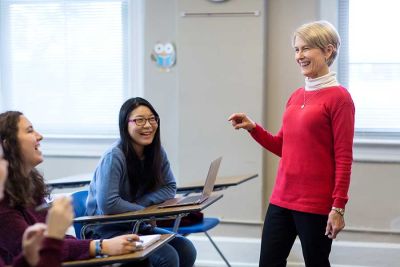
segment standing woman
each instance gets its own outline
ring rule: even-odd
[[[96,169],[90,185],[86,211],[88,215],[116,214],[125,212],[141,210],[148,206],[160,203],[175,196],[176,190],[176,182],[169,163],[166,153],[161,145],[160,136],[160,119],[152,105],[145,99],[138,97],[127,100],[122,106],[119,113],[119,125],[120,139],[108,149],[102,157]],[[174,239],[154,253],[149,258],[152,266],[192,267],[196,258],[196,251],[192,243],[185,237],[177,235]],[[124,224],[102,225],[91,230],[87,234],[95,238],[106,238],[125,233],[131,232],[133,227],[131,223]],[[170,233],[151,224],[142,224],[139,230],[140,234]]]
[[[13,259],[22,252],[21,243],[25,231],[28,227],[37,223],[45,223],[47,211],[39,212],[34,209],[44,202],[44,198],[48,195],[42,175],[34,168],[44,160],[40,148],[40,142],[43,137],[35,130],[30,122],[21,112],[15,111],[9,111],[0,114],[0,137],[3,141],[4,156],[8,163],[8,178],[5,185],[4,198],[0,203],[0,256],[6,264],[11,264]],[[101,250],[100,240],[78,240],[70,236],[66,236],[62,246],[61,257],[61,261],[72,260],[85,259],[104,254],[111,255],[117,255],[129,253],[135,249],[135,243],[129,240],[138,240],[138,235],[125,235],[103,240]]]
[[[335,28],[327,21],[318,21],[302,25],[296,30],[293,37],[293,45],[295,53],[295,59],[305,77],[305,86],[295,90],[287,102],[280,131],[275,135],[269,133],[243,113],[232,114],[229,118],[235,129],[246,129],[256,141],[269,151],[281,157],[276,180],[265,219],[262,237],[260,266],[286,266],[286,261],[297,234],[301,242],[306,267],[313,266],[323,267],[330,266],[329,257],[332,241],[345,226],[344,218],[345,206],[348,200],[348,192],[350,180],[352,160],[352,148],[354,132],[354,104],[348,91],[337,82],[335,73],[331,72],[329,68],[335,59],[340,45],[340,38]]]

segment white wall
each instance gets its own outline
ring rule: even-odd
[[[198,1],[180,0],[178,4],[177,26],[179,50],[179,112],[180,116],[179,133],[179,171],[181,179],[195,179],[201,177],[205,177],[210,160],[220,155],[224,157],[222,162],[220,175],[230,175],[250,173],[259,173],[261,177],[261,149],[252,141],[247,132],[233,130],[227,119],[234,112],[246,112],[259,121],[262,115],[263,93],[263,4],[262,0],[232,1],[221,4],[210,3],[209,1]],[[261,218],[261,180],[257,179],[237,188],[224,192],[224,199],[208,209],[207,213],[230,220],[248,221],[259,222]],[[178,15],[183,12],[240,12],[257,10],[261,12],[261,16],[216,16],[184,17]]]
[[[162,137],[174,171],[179,183],[204,179],[206,175],[210,161],[220,155],[224,156],[219,175],[230,175],[252,173],[261,173],[261,149],[250,140],[246,134],[235,132],[227,121],[228,116],[233,112],[246,111],[259,120],[262,114],[263,69],[263,11],[260,16],[220,17],[182,17],[181,12],[216,12],[257,10],[262,11],[263,1],[259,0],[243,1],[234,0],[221,4],[214,4],[208,1],[193,1],[185,0],[171,1],[149,0],[145,2],[146,17],[145,22],[145,95],[158,109],[161,117]],[[224,200],[207,209],[207,213],[230,220],[260,222],[261,218],[261,180],[257,179],[246,184],[243,187],[224,192]],[[169,72],[161,72],[150,60],[151,49],[157,41],[175,43],[177,51],[177,65]],[[247,195],[242,199],[237,199],[237,194]]]

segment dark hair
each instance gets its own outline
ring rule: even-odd
[[[130,185],[130,192],[134,198],[139,190],[143,192],[153,191],[160,187],[163,183],[161,175],[161,151],[160,128],[160,120],[158,120],[158,126],[152,143],[144,148],[144,163],[140,160],[133,147],[131,137],[128,131],[129,116],[133,110],[140,106],[147,106],[155,116],[159,118],[158,114],[151,104],[146,100],[139,97],[127,99],[121,107],[119,114],[119,120],[120,144],[123,152],[126,158],[127,168]]]
[[[43,198],[49,195],[47,188],[44,182],[43,176],[34,168],[32,170],[26,177],[23,173],[23,165],[22,156],[20,152],[20,145],[18,141],[18,125],[20,117],[24,114],[18,111],[8,111],[0,114],[0,138],[3,142],[4,158],[9,162],[8,169],[8,178],[5,185],[5,196],[8,200],[11,207],[18,207],[16,206],[27,207],[42,202]]]

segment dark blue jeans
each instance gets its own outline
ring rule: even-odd
[[[196,259],[197,253],[195,248],[191,241],[184,237],[180,235],[176,235],[171,241],[160,248],[154,253],[149,256],[149,261],[153,267],[192,267],[194,264]],[[149,230],[142,234],[169,234],[172,232],[156,227]]]
[[[299,236],[301,243],[304,260],[307,267],[330,267],[329,256],[331,250],[332,240],[325,236],[325,232],[328,216],[301,212],[291,210],[283,208],[270,204],[267,211],[263,228],[259,267],[285,267],[287,263],[287,259],[296,237]]]

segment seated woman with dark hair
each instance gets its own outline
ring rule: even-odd
[[[157,112],[148,101],[139,97],[127,100],[122,106],[119,113],[119,125],[120,139],[107,150],[102,157],[97,167],[93,178],[91,182],[87,204],[87,211],[88,215],[114,214],[140,210],[148,206],[160,203],[175,196],[176,190],[176,183],[175,178],[171,170],[167,155],[161,145],[160,136],[160,119]],[[194,265],[196,257],[196,250],[190,240],[178,234],[174,239],[148,257],[153,266],[189,267]],[[92,230],[91,235],[96,238],[106,238],[132,231],[132,224],[100,226]],[[157,234],[170,233],[151,224],[142,224],[139,230],[139,234]]]
[[[35,131],[31,123],[21,112],[13,111],[9,111],[0,114],[0,137],[3,141],[4,157],[8,162],[8,179],[5,185],[4,199],[0,203],[0,256],[6,264],[11,264],[14,258],[18,256],[22,251],[21,243],[23,238],[24,231],[31,225],[45,222],[47,213],[46,211],[39,212],[35,211],[35,207],[43,203],[45,198],[48,194],[42,175],[34,168],[43,161],[43,156],[39,148],[42,137],[39,133]],[[100,240],[78,240],[71,236],[66,236],[63,243],[60,260],[63,261],[70,260],[87,259],[95,256],[99,254],[118,255],[129,253],[135,249],[135,243],[131,240],[139,240],[137,235],[130,234],[115,237],[111,239],[105,239],[102,243],[102,249],[100,249]]]

